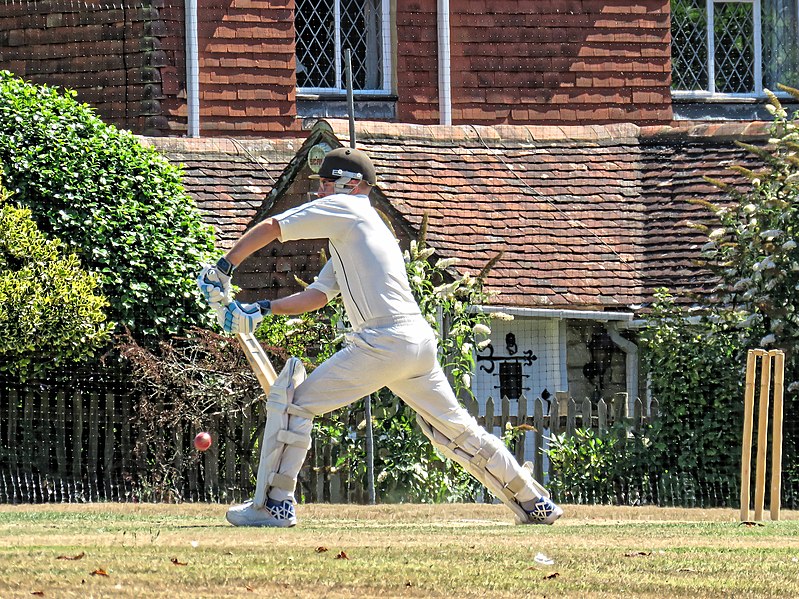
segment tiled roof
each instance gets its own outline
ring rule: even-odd
[[[302,140],[275,140],[261,141],[214,138],[140,138],[146,143],[154,146],[167,156],[170,161],[183,167],[183,182],[186,189],[196,202],[206,221],[214,226],[218,249],[227,249],[243,233],[286,166],[302,145]]]
[[[498,251],[504,254],[487,278],[487,289],[498,294],[493,304],[512,307],[635,311],[634,306],[650,302],[654,287],[667,286],[679,294],[708,291],[713,278],[695,263],[702,236],[686,226],[687,220],[707,220],[708,212],[688,200],[718,194],[702,177],[708,175],[734,181],[729,165],[747,162],[746,153],[732,143],[735,138],[763,139],[764,123],[715,125],[684,123],[678,127],[639,127],[627,124],[575,127],[509,126],[434,126],[362,122],[356,128],[357,144],[371,155],[379,174],[376,201],[391,204],[391,215],[404,231],[417,230],[425,213],[429,216],[428,242],[441,257],[460,257],[459,271],[477,274]],[[286,207],[280,201],[304,166],[307,149],[321,141],[333,146],[349,144],[347,121],[329,120],[314,124],[305,141],[238,142],[219,140],[154,140],[173,160],[187,164],[186,185],[218,232],[224,248],[252,222]]]
[[[668,286],[676,292],[707,291],[713,279],[695,264],[701,237],[686,225],[687,219],[706,220],[708,213],[688,200],[718,193],[702,179],[705,174],[734,181],[727,167],[746,161],[746,153],[733,143],[734,138],[762,139],[765,128],[762,123],[714,125],[687,123],[678,127],[641,128],[629,124],[577,127],[507,126],[427,126],[384,123],[358,123],[356,143],[372,156],[379,174],[379,189],[404,219],[417,228],[426,211],[430,218],[428,242],[443,256],[461,257],[460,270],[476,274],[498,251],[504,254],[487,279],[488,289],[499,294],[494,303],[513,307],[542,307],[623,311],[650,300],[655,287]],[[328,120],[339,143],[349,143],[347,122]]]

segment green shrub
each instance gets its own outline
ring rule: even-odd
[[[21,205],[30,209],[42,232],[62,240],[90,270],[100,277],[101,291],[109,300],[108,319],[129,328],[138,339],[151,340],[178,333],[189,325],[208,324],[208,312],[197,291],[193,280],[201,262],[213,251],[213,237],[181,185],[179,171],[153,149],[145,147],[129,132],[104,124],[87,105],[76,102],[73,92],[28,84],[4,71],[0,73],[0,161],[4,166],[4,179]]]
[[[649,429],[639,432],[630,430],[622,423],[617,423],[609,430],[601,433],[591,429],[577,428],[572,436],[565,433],[552,437],[546,452],[550,461],[550,476],[549,487],[556,500],[571,503],[599,503],[632,504],[651,498],[650,474],[652,470],[652,442]]]
[[[14,373],[24,379],[65,362],[81,361],[91,357],[107,342],[112,325],[106,321],[104,310],[108,304],[104,297],[96,293],[98,285],[97,277],[83,270],[76,255],[63,253],[63,247],[59,239],[49,240],[37,229],[29,210],[18,208],[9,202],[7,192],[0,185],[0,370]]]
[[[658,289],[648,327],[641,333],[642,358],[651,378],[652,395],[659,401],[658,432],[653,450],[653,462],[658,472],[689,473],[702,485],[733,479],[740,468],[744,366],[745,360],[738,319],[731,313],[691,317],[686,309],[676,306],[672,297],[664,289]]]

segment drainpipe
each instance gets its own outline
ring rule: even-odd
[[[449,0],[438,0],[438,17],[437,21],[438,41],[438,77],[440,125],[451,125],[451,73],[450,50],[450,17]]]
[[[632,414],[635,402],[638,396],[639,360],[639,351],[637,345],[621,336],[618,331],[618,327],[616,322],[607,322],[606,329],[609,336],[615,345],[624,351],[626,355],[626,389],[628,396],[628,414]]]
[[[185,5],[186,72],[187,108],[187,136],[195,138],[200,136],[199,102],[199,67],[197,13],[197,0],[186,0]]]

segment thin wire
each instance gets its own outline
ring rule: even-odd
[[[589,232],[598,242],[619,258],[621,262],[626,264],[630,261],[620,254],[594,231],[586,225],[578,220],[572,218],[549,198],[537,190],[533,188],[516,173],[505,161],[499,153],[494,153],[491,147],[485,142],[477,129],[474,125],[469,124],[476,134],[478,139],[488,151],[498,159],[514,177],[515,177],[533,194],[541,198],[565,218],[567,223],[573,226],[577,226],[582,228]]]
[[[226,138],[231,142],[239,149],[243,151],[249,157],[251,161],[259,166],[267,175],[271,180],[274,185],[277,181],[257,158],[242,144],[239,141],[232,138]]]

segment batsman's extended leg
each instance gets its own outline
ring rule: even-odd
[[[396,384],[390,387],[418,412],[417,421],[424,433],[441,453],[459,464],[482,483],[498,498],[513,511],[519,524],[551,524],[563,514],[562,509],[550,500],[545,490],[532,477],[529,469],[519,465],[515,458],[499,439],[481,427],[458,403],[444,374],[436,363],[429,375]]]

